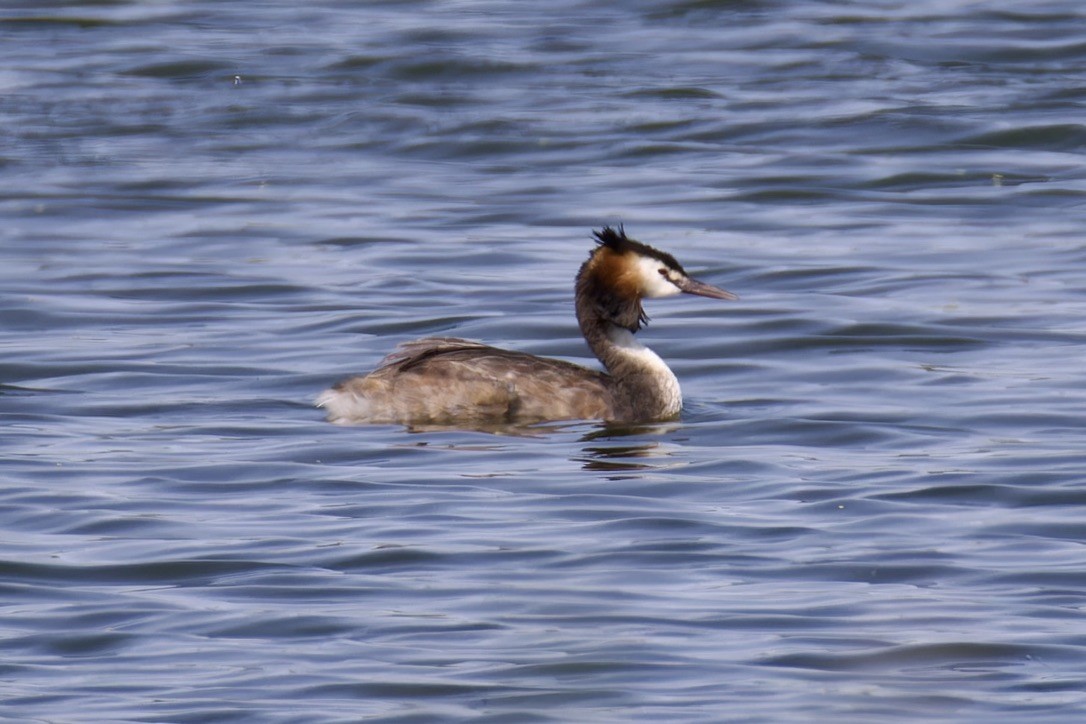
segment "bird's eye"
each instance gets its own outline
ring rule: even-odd
[[[658,268],[658,273],[662,276],[666,278],[668,275],[667,269],[665,268]]]

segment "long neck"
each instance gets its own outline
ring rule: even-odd
[[[618,402],[628,407],[624,416],[631,419],[662,419],[676,416],[681,409],[682,401],[678,380],[661,358],[653,351],[639,342],[631,329],[612,320],[639,320],[641,313],[640,304],[635,301],[626,308],[616,308],[613,299],[602,305],[584,286],[579,284],[576,296],[576,312],[581,331],[593,353],[603,364],[611,376]]]

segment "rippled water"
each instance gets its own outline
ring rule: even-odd
[[[8,3],[0,13],[0,411],[3,421],[0,503],[0,714],[17,721],[806,721],[1077,721],[1085,712],[1086,601],[1084,291],[1086,13],[1074,2],[558,2],[171,2]],[[590,229],[621,221],[633,236],[673,252],[692,273],[740,293],[742,301],[658,300],[643,338],[674,366],[688,399],[681,424],[619,429],[584,423],[546,426],[533,436],[328,426],[311,401],[325,385],[369,368],[400,340],[449,333],[586,362],[571,312],[571,277],[590,246]]]

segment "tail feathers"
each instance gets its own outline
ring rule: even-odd
[[[356,421],[369,419],[370,413],[370,404],[366,397],[360,394],[349,385],[341,383],[322,392],[316,400],[316,406],[323,408],[327,413],[328,421],[337,424],[349,424]]]

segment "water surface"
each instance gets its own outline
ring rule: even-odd
[[[1084,295],[1084,12],[1073,2],[561,2],[537,8],[504,2],[325,2],[21,3],[0,11],[0,413],[3,419],[0,502],[0,712],[18,721],[807,721],[1077,721],[1085,712],[1086,601]],[[546,426],[532,436],[326,425],[311,401],[330,382],[370,368],[400,340],[445,333],[589,363],[572,318],[571,280],[600,225],[613,224],[674,254],[695,275],[740,293],[741,301],[657,300],[642,338],[674,366],[687,398],[682,423],[628,429],[581,423]]]

